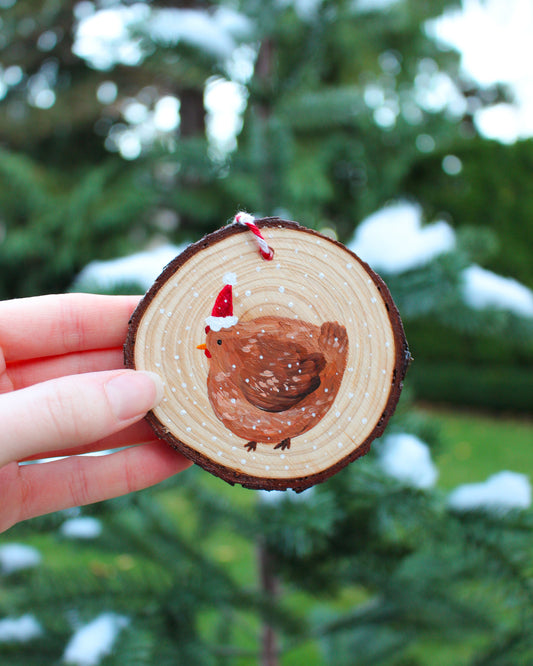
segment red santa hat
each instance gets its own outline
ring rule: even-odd
[[[238,322],[238,318],[233,315],[233,310],[232,287],[236,282],[236,275],[233,273],[226,273],[223,278],[224,286],[219,293],[216,299],[211,315],[206,318],[206,334],[208,330],[219,331],[224,328],[229,328]]]

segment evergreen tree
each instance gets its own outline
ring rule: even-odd
[[[136,11],[129,30],[142,54],[98,66],[72,51],[81,12],[92,9],[90,4],[16,2],[2,12],[4,39],[0,57],[6,91],[0,106],[0,160],[1,298],[65,289],[79,269],[92,258],[110,257],[163,237],[179,242],[219,226],[237,207],[264,214],[283,214],[347,240],[363,216],[402,193],[418,197],[419,185],[433,204],[422,167],[431,148],[438,156],[430,170],[440,170],[440,156],[475,146],[471,119],[458,91],[456,106],[434,104],[428,92],[442,76],[483,105],[484,91],[467,88],[458,75],[456,55],[440,51],[424,32],[423,21],[439,15],[450,2],[393,1],[385,11],[365,9],[369,3],[337,0],[309,3],[243,1],[239,3],[115,3],[110,9]],[[0,613],[4,617],[32,613],[44,629],[40,636],[23,644],[0,642],[0,658],[17,665],[58,663],[75,628],[108,610],[128,619],[106,664],[285,664],[481,665],[528,664],[533,657],[530,548],[531,512],[455,512],[442,492],[416,488],[384,476],[375,451],[309,493],[268,496],[230,487],[196,469],[155,489],[84,509],[84,515],[102,519],[103,535],[88,543],[71,543],[57,530],[66,517],[58,513],[12,528],[7,540],[31,540],[47,554],[43,566],[4,577]],[[254,73],[238,80],[248,101],[236,150],[221,154],[207,137],[204,93],[209,82],[239,79],[226,55],[185,38],[157,37],[145,28],[159,9],[194,10],[200,21],[214,21],[218,11],[238,6],[249,27],[230,43],[244,45]],[[483,247],[483,236],[471,235],[454,251],[422,269],[387,278],[403,314],[473,329],[490,325],[497,334],[529,335],[528,323],[489,312],[476,317],[460,303],[460,272]],[[150,114],[164,95],[180,100],[180,127],[150,138],[136,159],[125,159],[119,148],[136,126],[131,107],[138,103]],[[415,417],[405,398],[388,431],[415,433],[436,447],[439,439],[432,424]],[[161,223],[164,212],[170,213],[171,224]]]
[[[0,55],[3,72],[3,98],[0,102],[0,173],[4,185],[1,204],[5,252],[0,267],[5,297],[64,290],[89,258],[103,258],[141,246],[163,234],[175,242],[194,239],[219,225],[240,207],[269,215],[280,210],[312,227],[331,227],[343,241],[348,239],[360,219],[403,191],[401,184],[423,156],[420,151],[428,142],[439,150],[465,140],[461,127],[472,127],[464,106],[434,105],[429,91],[442,76],[458,89],[465,88],[458,75],[456,54],[442,52],[425,34],[422,22],[439,15],[450,2],[391,2],[387,11],[358,10],[358,3],[338,0],[310,3],[265,3],[243,0],[237,15],[233,3],[178,2],[95,5],[58,2],[48,5],[15,3],[3,12],[3,44]],[[226,80],[238,82],[247,105],[237,151],[220,155],[206,136],[205,85]],[[122,50],[115,40],[86,46],[83,27],[100,9],[106,22],[125,23],[129,36]],[[154,115],[162,98],[180,100],[180,126],[163,131],[140,120]],[[66,247],[71,257],[58,268],[51,259],[51,248]],[[78,245],[64,227],[83,227],[85,241]],[[23,261],[25,277],[20,287],[12,274]],[[485,104],[484,91],[469,90],[469,96]],[[245,73],[256,53],[253,76]],[[88,174],[95,167],[101,170],[99,178]],[[191,16],[198,22],[183,30]],[[198,37],[207,28],[212,39]],[[109,242],[101,244],[102,230]]]

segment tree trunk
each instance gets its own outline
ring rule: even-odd
[[[179,91],[178,96],[180,100],[180,135],[183,137],[200,136],[205,135],[206,124],[205,119],[206,115],[204,106],[203,93],[203,89],[191,88],[187,88]]]
[[[261,589],[263,595],[273,601],[279,596],[279,582],[272,568],[272,563],[270,555],[262,540],[258,543],[258,555],[259,577]],[[261,645],[261,666],[279,666],[279,653],[277,637],[276,633],[273,627],[265,623],[262,630]]]

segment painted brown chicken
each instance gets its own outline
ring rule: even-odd
[[[245,446],[249,451],[255,450],[258,443],[275,444],[274,448],[286,449],[290,447],[291,439],[309,430],[321,420],[333,404],[344,374],[348,350],[348,339],[345,327],[336,322],[326,322],[319,326],[297,319],[272,316],[264,316],[240,323],[233,315],[231,284],[227,284],[220,293],[211,316],[206,321],[206,343],[197,347],[204,350],[209,359],[207,386],[209,400],[216,415],[224,425],[236,435],[249,441]]]

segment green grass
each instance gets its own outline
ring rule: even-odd
[[[434,459],[440,471],[439,486],[446,489],[465,483],[483,481],[489,476],[502,470],[508,470],[525,474],[533,480],[533,421],[523,418],[499,417],[483,414],[432,408],[418,408],[418,410],[431,417],[439,427],[444,444]]]

